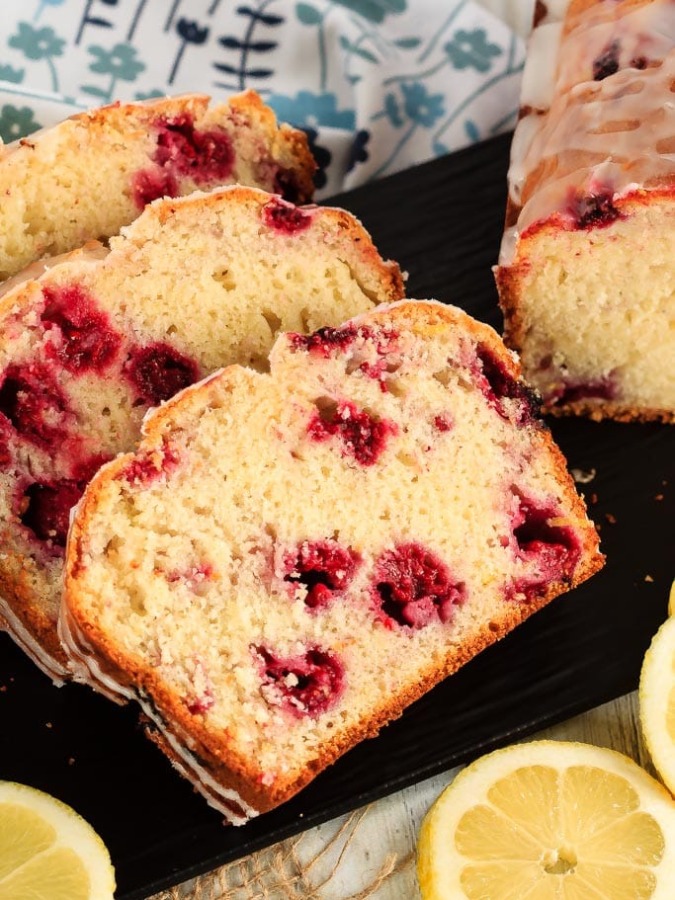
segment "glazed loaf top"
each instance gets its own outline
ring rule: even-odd
[[[523,80],[520,120],[513,139],[509,177],[509,206],[500,262],[507,265],[512,259],[518,238],[530,225],[554,215],[571,227],[583,216],[600,214],[603,204],[639,189],[671,188],[675,171],[675,103],[675,2],[671,0],[550,0],[538,2]]]

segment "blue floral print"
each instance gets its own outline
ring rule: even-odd
[[[144,63],[137,58],[137,51],[131,45],[119,43],[109,49],[96,45],[90,47],[89,51],[95,61],[88,66],[93,73],[110,75],[110,81],[107,89],[103,89],[97,86],[85,85],[81,87],[82,92],[109,101],[113,99],[117,83],[121,80],[131,82],[135,81],[137,77],[146,67]]]
[[[66,43],[65,39],[58,37],[51,27],[36,28],[28,23],[20,22],[18,26],[18,33],[10,38],[8,42],[10,47],[20,49],[28,60],[40,60],[62,55]]]
[[[355,126],[355,113],[353,109],[338,110],[337,105],[337,97],[331,93],[314,94],[310,91],[302,90],[292,97],[272,93],[266,100],[274,110],[279,118],[299,127],[305,126],[314,127],[321,125],[352,130]]]
[[[35,13],[33,17],[33,21],[35,22],[39,20],[43,12],[47,7],[52,6],[59,6],[63,4],[66,0],[38,0]]]
[[[56,92],[59,88],[59,82],[56,68],[54,62],[54,57],[63,56],[66,40],[57,36],[54,30],[50,27],[37,28],[27,22],[18,22],[18,32],[9,38],[8,45],[21,51],[27,60],[36,61],[45,60],[49,68],[51,79],[51,89]]]
[[[19,84],[23,81],[25,74],[25,68],[18,69],[10,65],[0,65],[0,80],[2,80],[14,84]]]
[[[369,158],[369,154],[367,149],[367,145],[370,139],[370,132],[364,129],[360,129],[356,134],[353,141],[347,166],[347,172],[351,172],[358,164],[366,162]]]
[[[239,91],[254,87],[280,118],[306,130],[318,164],[319,197],[380,177],[512,127],[515,121],[524,48],[505,25],[493,17],[475,0],[255,0],[231,3],[213,0],[3,0],[0,21],[0,91],[4,83],[10,106],[3,128],[8,135],[36,127],[17,98],[46,91],[73,98],[80,107],[120,100],[143,99],[193,91],[211,93],[217,101]]]
[[[33,110],[29,107],[19,107],[9,104],[5,104],[0,109],[0,137],[4,143],[9,143],[34,132],[43,126],[35,120]]]
[[[498,45],[492,44],[487,41],[487,35],[485,29],[475,29],[470,32],[460,29],[454,35],[451,41],[445,44],[444,48],[456,69],[464,69],[471,66],[480,72],[488,72],[492,66],[494,58],[500,56],[503,51]]]
[[[439,117],[443,116],[445,99],[443,94],[430,95],[426,87],[420,81],[409,84],[402,83],[401,87],[404,97],[404,108],[406,116],[415,123],[426,128],[431,127]]]

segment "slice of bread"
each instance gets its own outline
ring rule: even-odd
[[[76,513],[68,545],[60,633],[79,678],[117,699],[137,699],[153,722],[157,742],[212,803],[236,823],[285,801],[356,742],[375,733],[416,698],[561,593],[579,584],[603,565],[596,532],[530,392],[520,378],[518,364],[493,331],[457,309],[426,301],[403,301],[309,335],[283,334],[273,347],[269,374],[234,365],[187,389],[147,419],[139,449],[106,465],[91,482]]]
[[[110,252],[96,243],[52,265],[39,265],[40,277],[14,282],[0,299],[0,612],[17,640],[57,680],[66,676],[65,661],[55,630],[61,587],[63,553],[70,510],[99,464],[134,446],[146,410],[218,368],[236,362],[265,369],[271,345],[280,330],[310,331],[403,296],[402,276],[396,264],[383,262],[362,226],[345,211],[314,207],[301,209],[257,189],[232,187],[179,199],[155,201],[120,237],[112,238]]]
[[[531,38],[523,81],[522,110],[512,145],[506,230],[496,275],[505,322],[507,343],[520,352],[525,375],[541,394],[547,411],[621,420],[658,420],[675,423],[675,267],[672,250],[675,234],[675,108],[672,102],[675,79],[675,5],[659,0],[611,2],[573,0],[569,4],[537,3],[537,24]]]
[[[106,239],[134,220],[149,201],[164,196],[181,196],[197,190],[238,183],[278,193],[296,204],[311,200],[315,165],[304,133],[284,125],[278,126],[274,115],[255,92],[248,91],[209,108],[209,96],[196,94],[136,103],[118,103],[76,115],[55,126],[0,148],[0,280],[9,277],[36,259],[76,249],[90,239]]]

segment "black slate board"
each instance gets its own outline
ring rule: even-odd
[[[241,828],[227,828],[139,731],[136,709],[118,708],[82,686],[52,687],[5,635],[0,635],[0,778],[28,783],[60,797],[89,819],[109,846],[117,871],[120,900],[136,900],[474,757],[487,750],[636,688],[643,653],[666,612],[667,589],[675,573],[673,554],[675,429],[663,427],[566,420],[550,424],[572,467],[598,470],[585,492],[598,496],[590,509],[601,530],[608,563],[604,571],[571,594],[559,599],[418,702],[378,737],[354,749],[291,802]],[[499,328],[501,324],[490,267],[496,261],[504,208],[509,139],[508,135],[341,196],[337,203],[359,215],[384,254],[398,260],[409,273],[409,295],[450,301]]]

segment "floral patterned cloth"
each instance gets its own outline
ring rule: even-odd
[[[469,0],[221,0],[2,0],[0,22],[0,135],[6,142],[50,123],[31,101],[37,91],[51,92],[67,104],[90,107],[118,99],[137,99],[196,90],[221,98],[245,88],[256,88],[282,119],[305,129],[320,167],[317,183],[321,196],[377,178],[488,137],[515,125],[524,49],[521,41],[483,7]]]

